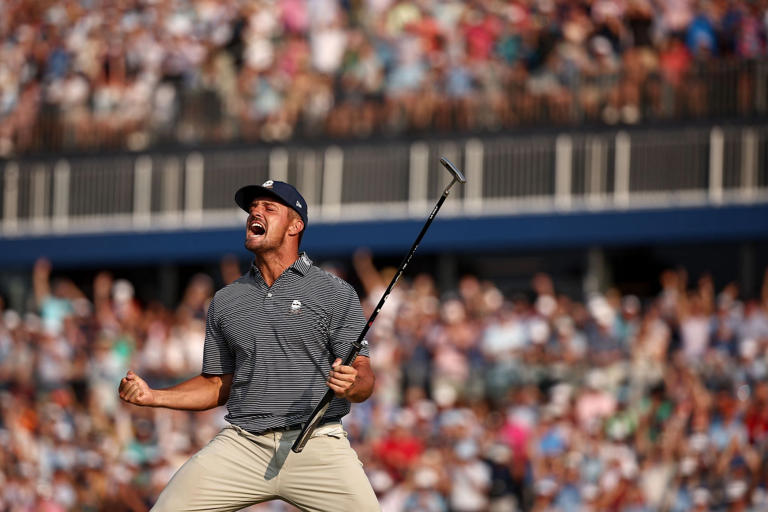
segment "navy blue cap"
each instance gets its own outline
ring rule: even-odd
[[[304,223],[305,229],[308,224],[307,206],[306,202],[296,188],[289,184],[281,181],[269,180],[260,185],[248,185],[241,188],[235,193],[235,201],[242,210],[250,213],[250,206],[252,202],[256,197],[267,196],[275,198],[298,213]]]

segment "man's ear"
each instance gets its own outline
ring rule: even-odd
[[[289,233],[293,235],[298,235],[303,230],[304,226],[304,224],[302,220],[296,217],[289,227]]]

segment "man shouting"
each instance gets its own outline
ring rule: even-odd
[[[131,370],[120,383],[119,398],[136,405],[188,410],[206,410],[226,403],[228,425],[177,471],[157,500],[152,511],[234,511],[266,500],[281,499],[307,511],[379,511],[376,497],[340,422],[350,410],[350,402],[362,402],[370,396],[375,382],[366,345],[350,367],[340,364],[366,322],[357,295],[348,283],[316,267],[305,253],[299,253],[300,241],[308,223],[306,202],[297,190],[287,183],[269,180],[260,186],[251,184],[236,191],[235,202],[248,213],[245,247],[255,255],[249,272],[216,293],[208,308],[202,374],[168,389],[153,389]],[[336,394],[323,420],[301,453],[291,452],[290,448],[327,386]]]

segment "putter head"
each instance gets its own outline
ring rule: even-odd
[[[466,183],[466,179],[462,172],[458,170],[458,169],[454,164],[444,157],[441,157],[440,160],[441,164],[452,174],[455,180],[462,184]]]

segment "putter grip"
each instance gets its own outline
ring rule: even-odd
[[[313,413],[312,417],[302,429],[299,435],[291,447],[292,451],[296,453],[301,453],[316,427],[322,419],[330,404],[334,394],[329,390],[318,405]]]

